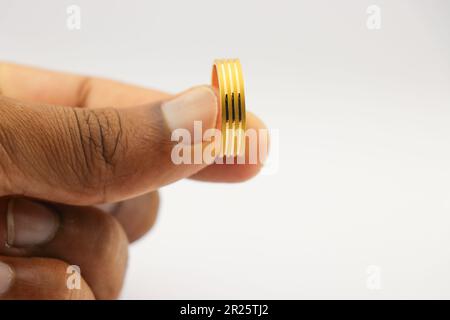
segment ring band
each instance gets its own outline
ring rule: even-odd
[[[212,86],[218,90],[219,94],[219,99],[222,121],[221,126],[222,140],[221,155],[229,157],[243,155],[245,148],[245,137],[246,121],[245,100],[243,78],[241,65],[238,59],[219,59],[214,61],[212,73]]]

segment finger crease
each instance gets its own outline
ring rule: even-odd
[[[81,81],[81,82],[78,89],[77,96],[77,102],[76,106],[82,108],[86,107],[88,98],[90,94],[91,88],[91,78],[87,77],[84,77]]]

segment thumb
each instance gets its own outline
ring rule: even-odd
[[[26,105],[20,102],[0,96],[0,196],[16,194],[70,204],[90,204],[116,201],[156,189],[161,186],[191,175],[202,169],[207,164],[174,164],[171,159],[171,151],[174,144],[171,140],[171,131],[182,127],[192,133],[194,121],[201,121],[203,130],[216,127],[219,112],[216,95],[210,87],[203,86],[191,89],[170,100],[146,105],[127,108],[109,108],[87,109],[42,105]]]

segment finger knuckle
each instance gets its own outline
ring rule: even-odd
[[[61,260],[55,259],[41,259],[42,264],[48,266],[46,272],[50,278],[52,277],[51,286],[52,294],[54,299],[69,300],[74,300],[78,299],[79,290],[75,290],[69,286],[68,281],[71,274],[71,265]],[[81,275],[75,275],[80,278],[81,283]]]
[[[126,143],[123,133],[122,121],[120,113],[115,108],[91,109],[85,109],[73,108],[69,110],[71,114],[69,126],[72,143],[79,152],[74,152],[75,161],[78,168],[78,177],[82,185],[90,189],[102,190],[102,187],[108,184],[113,177],[115,167],[126,147]]]
[[[103,257],[112,253],[122,253],[121,250],[126,250],[128,243],[126,236],[122,227],[116,219],[112,215],[104,213],[99,214],[99,219],[97,227],[97,237],[99,241],[99,251],[97,251],[100,257]],[[108,246],[101,245],[107,242]]]
[[[122,227],[114,217],[108,214],[102,213],[98,217],[96,237],[93,244],[92,249],[96,252],[93,252],[96,260],[96,265],[102,266],[95,271],[102,273],[98,275],[99,278],[103,278],[109,281],[104,281],[101,290],[96,293],[102,298],[114,298],[118,296],[122,287],[128,258],[128,239]]]
[[[70,271],[73,266],[66,262],[58,259],[33,257],[34,258],[29,258],[28,265],[30,278],[21,280],[27,282],[29,286],[35,289],[34,298],[43,299],[73,300],[82,299],[88,288],[83,287],[85,284],[80,273],[75,275]],[[76,277],[78,286],[74,287],[69,284],[71,277]]]
[[[18,101],[0,96],[0,110],[2,117],[0,124],[0,178],[2,182],[0,186],[0,195],[18,187],[18,185],[7,186],[15,181],[38,179],[52,183],[57,181],[63,189],[67,187],[81,195],[91,197],[97,202],[106,198],[107,186],[111,184],[117,164],[127,148],[126,138],[123,133],[122,116],[116,108],[89,109],[48,106],[24,106]],[[33,166],[28,165],[33,162]]]
[[[0,194],[8,194],[12,188],[11,173],[15,169],[17,145],[15,142],[14,130],[20,133],[20,127],[15,126],[12,122],[14,101],[6,97],[0,96],[0,112],[1,116],[0,127],[0,177],[1,181],[0,188]],[[19,126],[22,123],[18,123]]]

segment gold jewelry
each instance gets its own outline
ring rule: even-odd
[[[238,59],[220,59],[214,61],[212,72],[212,86],[218,90],[222,122],[221,124],[222,142],[221,154],[228,157],[233,156],[238,156],[244,153],[245,147],[245,138],[246,120],[245,101],[244,88],[241,64]]]

